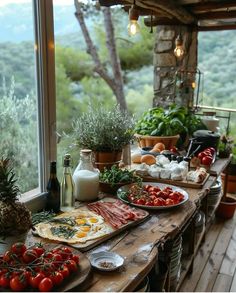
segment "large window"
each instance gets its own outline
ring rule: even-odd
[[[48,0],[0,0],[0,7],[1,11],[0,16],[1,29],[0,30],[0,84],[0,155],[11,159],[15,171],[18,178],[18,183],[21,193],[27,196],[39,194],[45,190],[45,186],[48,176],[49,160],[55,160],[56,151],[55,144],[56,137],[55,116],[54,71],[54,48],[52,18],[52,1]]]
[[[36,65],[35,58],[34,26],[32,1],[6,1],[0,1],[1,10],[0,19],[1,26],[0,33],[0,130],[0,152],[1,156],[9,157],[13,161],[21,191],[22,193],[39,188],[38,132],[37,105]]]

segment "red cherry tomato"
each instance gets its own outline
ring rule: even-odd
[[[198,155],[198,157],[200,160],[201,162],[201,159],[205,156],[204,152],[200,152]]]
[[[25,251],[23,255],[23,261],[26,263],[30,263],[37,259],[38,257],[37,253],[32,249],[29,249]]]
[[[39,287],[38,287],[41,292],[47,292],[51,291],[53,287],[53,283],[51,279],[47,277],[43,279],[42,279],[40,283],[39,282]]]
[[[201,163],[204,165],[210,166],[212,164],[213,158],[210,156],[206,156],[202,158]]]
[[[215,151],[216,150],[212,147],[207,148],[206,150],[211,152],[212,155],[214,155]]]
[[[10,282],[10,286],[11,290],[19,292],[23,291],[27,286],[28,283],[27,282],[26,278],[22,275],[18,276],[16,276],[11,279]]]
[[[145,201],[144,200],[140,198],[140,200],[139,198],[136,202],[136,204],[140,205],[144,205],[145,203]]]
[[[8,263],[12,260],[14,259],[13,254],[11,251],[6,251],[3,256],[3,261],[8,262]]]
[[[45,275],[41,272],[40,272],[35,276],[31,276],[29,282],[30,286],[34,288],[38,288],[39,284],[44,277],[45,279]]]
[[[178,150],[174,145],[171,149],[170,147],[170,152],[177,153],[178,153]]]
[[[63,265],[59,270],[60,274],[61,272],[64,278],[65,278],[69,276],[70,272],[67,266],[65,265]]]
[[[60,249],[60,253],[63,259],[67,259],[71,257],[72,253],[72,250],[68,247],[63,247]]]
[[[50,278],[55,286],[57,286],[61,284],[64,278],[62,273],[61,273],[57,271],[53,273],[50,277]]]
[[[36,244],[33,248],[33,249],[36,253],[38,256],[39,258],[45,251],[45,250],[42,245],[43,244],[40,243]]]
[[[174,201],[172,199],[168,198],[166,200],[166,205],[169,206],[174,204]]]
[[[78,255],[74,255],[70,258],[75,261],[78,266],[79,263],[79,256]]]
[[[2,276],[1,274],[0,281],[0,286],[6,288],[8,288],[10,284],[10,276],[7,274],[3,274]]]
[[[13,244],[11,247],[10,251],[15,254],[19,255],[23,255],[23,254],[27,249],[27,248],[24,243],[20,242],[16,242],[18,243]]]

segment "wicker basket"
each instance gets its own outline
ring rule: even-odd
[[[179,135],[171,136],[150,136],[135,134],[135,137],[138,142],[140,148],[148,147],[152,147],[156,144],[160,142],[164,144],[166,148],[166,149],[170,149],[171,147],[175,146],[180,136]]]

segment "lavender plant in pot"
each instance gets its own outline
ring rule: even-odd
[[[81,148],[87,148],[93,150],[95,161],[95,166],[101,170],[105,168],[111,168],[111,166],[120,162],[123,148],[128,144],[129,144],[133,137],[134,119],[127,111],[121,110],[118,105],[109,110],[101,105],[95,108],[90,105],[88,111],[76,120],[73,124],[73,135],[76,145]]]

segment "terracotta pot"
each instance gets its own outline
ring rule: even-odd
[[[110,152],[94,152],[95,162],[95,166],[101,171],[103,171],[105,167],[108,169],[109,169],[114,165],[119,165],[120,161],[121,161],[122,151],[114,151]]]
[[[229,193],[235,193],[236,191],[236,175],[228,175],[227,191]],[[221,177],[223,184],[224,187],[225,174],[223,173],[221,173]]]
[[[223,218],[228,219],[233,217],[234,215],[235,210],[236,206],[236,199],[231,197],[227,197],[226,200],[227,201],[221,201],[216,212],[216,215]]]
[[[110,194],[116,194],[117,190],[121,187],[128,184],[130,184],[133,182],[122,182],[113,184],[102,182],[100,180],[99,185],[99,190],[102,192]]]

